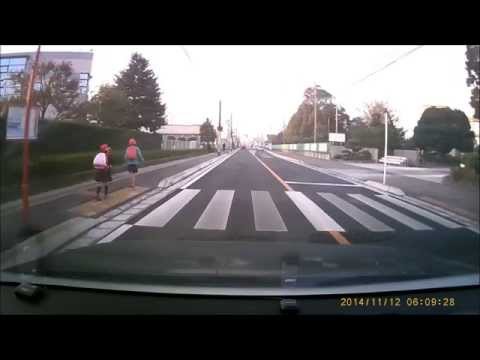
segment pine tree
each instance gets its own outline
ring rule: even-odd
[[[162,104],[160,97],[161,93],[155,76],[153,72],[149,67],[149,62],[140,54],[134,53],[131,58],[128,68],[120,73],[115,80],[116,87],[126,95],[130,104],[130,109],[128,119],[126,126],[131,129],[140,129],[143,127],[147,129],[151,132],[158,130],[162,125],[166,124],[165,113],[166,104]]]

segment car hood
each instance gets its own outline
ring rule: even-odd
[[[82,248],[54,255],[9,269],[1,275],[4,282],[20,276],[25,280],[27,276],[30,281],[61,285],[80,286],[90,283],[87,287],[108,288],[115,287],[144,288],[154,292],[175,292],[182,288],[198,293],[228,293],[247,294],[246,289],[274,294],[306,293],[337,293],[349,290],[356,292],[377,291],[383,287],[384,291],[401,288],[410,290],[423,288],[474,285],[479,283],[478,257],[452,257],[447,248],[436,249],[424,242],[421,246],[411,246],[404,242],[402,247],[395,243],[344,246],[303,242],[298,243],[233,241],[186,241],[144,240],[134,243],[110,243]]]

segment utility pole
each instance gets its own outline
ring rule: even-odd
[[[232,118],[233,116],[231,112],[230,121],[230,132],[231,146],[231,150],[233,150],[233,144],[234,146],[233,141],[233,120]]]
[[[338,133],[338,114],[337,107],[337,103],[335,100],[335,117],[336,127],[336,131],[334,132]]]
[[[317,86],[315,83],[314,88],[314,142],[316,145],[317,141]]]
[[[385,111],[385,121],[384,119],[385,125],[385,132],[384,151],[384,162],[383,181],[384,186],[386,183],[386,175],[387,163],[386,156],[387,158],[388,139],[388,113],[389,112]]]
[[[217,129],[218,133],[217,138],[217,151],[218,155],[220,153],[221,143],[221,133],[223,129],[222,125],[221,124],[221,100],[219,100],[219,120]]]
[[[32,96],[33,86],[35,81],[41,47],[39,44],[36,54],[29,80],[26,98],[26,106],[24,130],[23,153],[23,165],[21,189],[22,195],[22,218],[24,225],[28,227],[30,222],[29,205],[29,168],[30,156],[29,139],[30,117],[32,102]]]

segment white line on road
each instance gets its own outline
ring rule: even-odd
[[[122,225],[114,231],[99,241],[97,244],[107,243],[112,241],[114,240],[131,228],[134,225],[128,224],[124,224]]]
[[[286,193],[302,213],[314,227],[318,231],[333,231],[344,232],[345,230],[331,218],[317,205],[311,200],[302,193],[294,191],[287,191]]]
[[[415,206],[404,202],[395,198],[385,195],[376,195],[379,197],[398,206],[406,209],[417,214],[433,221],[448,228],[461,228],[462,226],[451,221],[443,218],[433,213]]]
[[[185,189],[164,203],[144,217],[135,224],[141,226],[146,226],[163,227],[187,204],[201,191],[197,189]]]
[[[217,190],[217,191],[211,200],[202,214],[194,227],[196,229],[221,230],[225,230],[227,224],[231,206],[232,201],[234,194],[234,190]]]
[[[232,156],[237,152],[235,150],[235,152],[222,156],[226,156],[224,158],[214,163],[203,170],[196,176],[181,187],[181,189],[185,189],[189,187],[191,185],[196,182],[215,168],[221,164]]]
[[[258,231],[277,231],[275,232],[288,231],[282,219],[280,214],[273,201],[268,191],[251,191],[253,210],[254,215],[255,229]]]
[[[362,210],[349,203],[337,196],[331,193],[320,193],[316,193],[328,201],[339,209],[347,215],[369,230],[375,232],[394,231],[394,229],[390,227],[368,214]]]
[[[381,203],[364,196],[360,194],[347,194],[350,196],[382,213],[407,226],[415,230],[434,230],[430,227],[412,218],[407,216],[400,212],[384,205]]]
[[[328,186],[332,186],[347,187],[361,187],[361,185],[357,184],[347,184],[327,183],[320,183],[308,182],[288,181],[284,181],[288,184],[305,185]]]

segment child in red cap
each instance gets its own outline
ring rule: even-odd
[[[138,167],[141,161],[143,164],[144,160],[143,155],[134,138],[130,138],[128,142],[128,146],[125,152],[124,158],[127,162],[127,169],[130,174],[131,179],[131,183],[130,187],[135,188],[135,178],[138,171]]]
[[[96,200],[99,201],[101,200],[100,195],[101,189],[103,184],[104,190],[104,196],[106,199],[108,192],[109,172],[110,166],[108,156],[107,157],[108,145],[103,143],[100,147],[100,151],[95,157],[93,163],[95,170],[95,176],[94,178],[97,183],[96,196]]]

